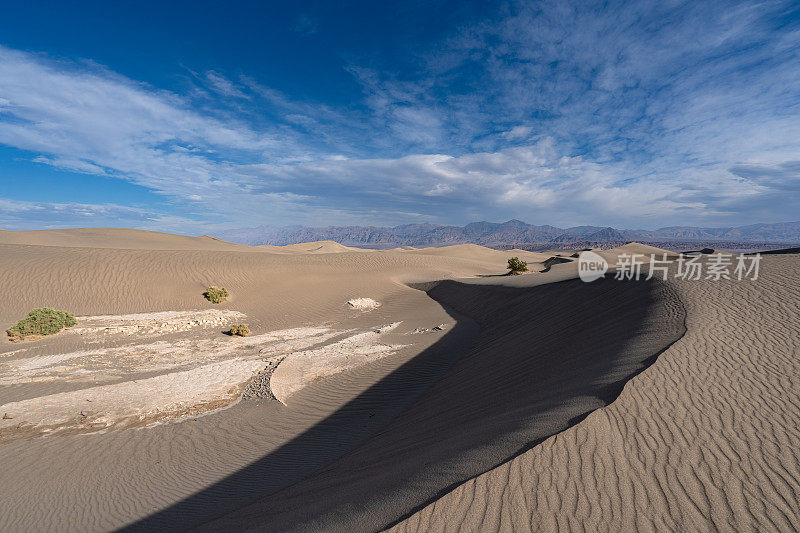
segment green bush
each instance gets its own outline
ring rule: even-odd
[[[249,336],[250,332],[249,327],[245,324],[232,324],[229,334],[233,336],[234,335],[244,337]]]
[[[215,286],[211,286],[203,293],[204,297],[213,303],[217,304],[222,302],[226,300],[229,295],[228,291],[224,288],[220,288]]]
[[[526,262],[522,261],[517,257],[513,257],[508,260],[508,269],[510,270],[510,274],[518,274],[524,272],[528,270]]]
[[[77,322],[73,314],[68,312],[51,308],[38,308],[30,311],[26,317],[21,320],[14,326],[7,330],[8,335],[12,341],[16,342],[31,336],[43,336],[57,333],[63,329],[74,326]]]

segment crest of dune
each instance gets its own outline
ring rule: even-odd
[[[224,531],[248,529],[349,531],[353,529],[411,531],[608,530],[791,530],[799,521],[800,461],[795,453],[800,406],[797,399],[800,263],[793,253],[763,256],[758,280],[681,280],[617,281],[612,277],[622,255],[673,253],[637,243],[595,252],[609,262],[609,275],[587,284],[578,280],[578,262],[571,252],[536,253],[468,245],[363,252],[328,241],[281,247],[236,245],[209,237],[189,237],[122,229],[80,229],[0,233],[0,283],[11,297],[0,308],[0,322],[7,328],[33,308],[47,306],[72,312],[79,318],[75,327],[33,342],[0,342],[0,450],[15,460],[4,463],[0,530],[53,530],[66,523],[79,530],[204,528]],[[203,290],[213,285],[227,288],[231,296],[219,307],[202,298]],[[511,255],[529,263],[528,274],[504,276]],[[231,337],[226,333],[235,322],[249,325],[250,337]],[[359,297],[381,303],[360,311],[345,303]]]

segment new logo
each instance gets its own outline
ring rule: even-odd
[[[591,282],[604,276],[608,269],[608,264],[604,258],[596,253],[591,251],[584,251],[579,254],[578,262],[579,274],[580,279],[585,282]]]

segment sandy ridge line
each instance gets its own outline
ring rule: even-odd
[[[675,290],[671,291],[681,308],[683,317],[683,333],[677,338],[648,358],[645,365],[633,373],[613,400],[606,405],[592,409],[574,418],[570,425],[548,436],[539,438],[522,447],[515,452],[496,464],[477,473],[466,480],[454,483],[442,489],[434,496],[415,506],[403,515],[385,525],[380,528],[381,532],[393,530],[419,513],[460,488],[471,483],[487,473],[494,471],[511,463],[519,457],[550,440],[554,440],[585,422],[591,414],[611,408],[626,388],[633,386],[632,382],[641,374],[648,371],[660,356],[685,337],[687,330],[687,314],[686,307]]]
[[[545,286],[503,287],[446,281],[425,285],[431,298],[449,311],[480,324],[481,333],[447,373],[442,376],[407,409],[357,450],[353,450],[318,474],[205,524],[208,530],[246,529],[260,525],[278,530],[300,528],[344,530],[356,523],[364,530],[377,530],[416,505],[418,494],[441,491],[437,481],[475,475],[475,460],[483,470],[508,459],[510,453],[519,451],[518,442],[530,443],[530,431],[519,427],[518,421],[523,411],[534,434],[576,419],[585,416],[584,405],[596,405],[603,400],[585,400],[596,389],[606,391],[606,383],[613,389],[617,379],[627,380],[628,372],[679,336],[672,335],[673,326],[682,334],[684,321],[669,321],[670,316],[683,311],[683,305],[661,311],[650,322],[637,319],[645,311],[656,309],[652,284],[625,283],[618,288],[613,280],[589,285],[576,280]],[[577,400],[558,412],[553,423],[550,395],[540,395],[530,382],[545,374],[544,389],[560,381],[564,373],[556,370],[565,356],[574,362],[588,363],[586,371],[565,383]],[[587,357],[582,355],[574,336],[583,341],[597,340],[601,343]],[[573,329],[585,323],[581,318],[601,313],[593,328]],[[592,385],[597,370],[610,371],[611,381],[601,380],[599,386]],[[629,351],[614,332],[625,332],[622,338],[639,339]],[[606,353],[624,357],[620,365],[609,367]],[[482,449],[492,463],[485,465],[471,450]],[[640,335],[631,335],[631,325],[646,325]],[[515,443],[509,454],[499,437],[504,442]],[[358,509],[346,504],[360,497]],[[660,326],[662,317],[668,320],[666,330]],[[622,318],[614,318],[617,310],[623,311]],[[291,511],[302,507],[302,514]],[[560,354],[565,347],[570,355]]]
[[[613,404],[592,414],[583,422],[518,457],[458,487],[394,527],[393,531],[480,529],[490,531],[515,530],[573,530],[614,531],[627,530],[712,531],[795,530],[800,520],[800,457],[798,453],[800,408],[796,392],[800,386],[800,369],[796,355],[800,350],[795,328],[800,321],[800,264],[797,256],[765,261],[758,282],[673,282],[686,309],[687,333],[630,385]]]

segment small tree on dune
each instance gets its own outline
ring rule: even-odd
[[[513,257],[508,260],[508,269],[510,270],[509,274],[514,275],[519,274],[528,270],[526,262],[522,261],[517,257]]]

